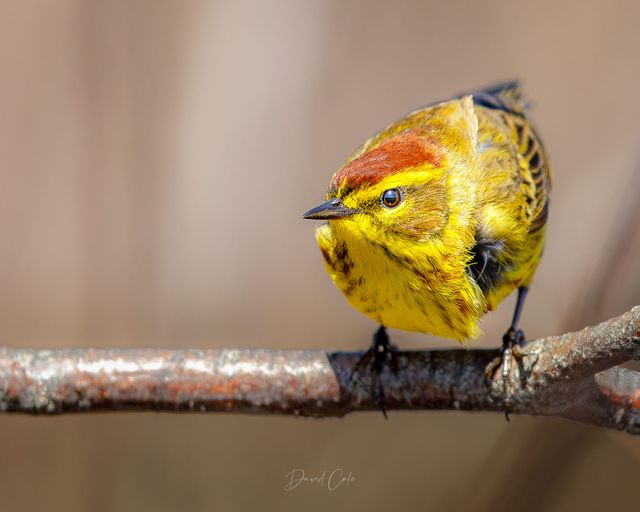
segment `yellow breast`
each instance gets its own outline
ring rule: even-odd
[[[351,229],[346,221],[337,223],[331,222],[320,226],[316,232],[317,240],[325,260],[326,270],[352,306],[375,321],[385,326],[410,331],[429,333],[444,337],[460,340],[477,337],[480,333],[478,322],[486,308],[480,291],[469,280],[461,265],[456,273],[449,264],[440,265],[425,254],[420,255],[414,246],[412,253],[402,253],[397,246],[393,253],[382,244],[372,244],[365,238],[358,236],[357,229]]]

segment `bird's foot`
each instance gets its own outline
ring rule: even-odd
[[[388,419],[385,404],[385,396],[384,387],[380,378],[383,371],[387,366],[394,374],[398,371],[397,348],[390,341],[385,329],[382,325],[374,334],[372,343],[369,349],[363,354],[354,367],[350,377],[350,381],[355,382],[359,382],[359,377],[361,373],[368,373],[370,376],[370,382],[373,389],[373,394],[385,418]]]
[[[498,356],[491,361],[487,366],[485,370],[485,381],[489,387],[493,387],[494,383],[501,381],[502,385],[502,392],[504,397],[505,413],[508,422],[511,408],[510,385],[510,372],[512,371],[514,362],[519,365],[522,361],[523,355],[522,347],[525,342],[525,337],[523,331],[518,329],[509,328],[503,336],[503,344]]]

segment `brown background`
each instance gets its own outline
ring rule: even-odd
[[[633,210],[640,188],[638,81],[640,77],[639,2],[441,2],[253,2],[59,1],[0,3],[0,343],[43,347],[83,345],[104,346],[364,348],[368,343],[374,324],[349,307],[324,273],[310,224],[299,215],[322,198],[331,173],[358,144],[386,123],[423,104],[487,83],[519,77],[535,107],[533,115],[552,157],[556,175],[549,242],[525,311],[523,325],[529,337],[558,333],[619,313],[640,301],[640,235]],[[629,437],[552,419],[454,413],[394,413],[387,422],[375,413],[323,421],[265,417],[123,413],[49,418],[0,416],[0,510],[325,510],[358,504],[371,510],[595,510],[637,506],[640,477],[640,442]],[[352,472],[357,481],[335,491],[308,486],[284,493],[285,473],[297,467],[314,474],[340,467]],[[512,310],[513,298],[484,320],[481,345],[496,345]],[[394,340],[405,348],[448,345],[437,339],[393,331]]]

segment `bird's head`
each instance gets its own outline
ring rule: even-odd
[[[365,143],[346,164],[333,175],[327,193],[327,201],[305,213],[303,218],[328,220],[333,230],[365,238],[374,243],[423,241],[434,238],[447,224],[451,207],[449,194],[452,188],[468,196],[468,184],[452,183],[451,170],[472,162],[477,142],[477,122],[470,96],[461,100],[444,103],[438,106],[416,112],[389,127]]]
[[[329,187],[326,202],[306,212],[304,219],[328,219],[336,229],[346,230],[374,241],[380,242],[388,238],[419,240],[431,237],[444,226],[447,216],[446,185],[446,155],[432,137],[413,129],[391,137],[382,143],[354,158],[333,175]]]

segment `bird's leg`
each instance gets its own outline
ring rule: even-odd
[[[397,373],[397,349],[390,341],[384,326],[380,326],[374,334],[371,346],[357,362],[351,374],[350,380],[354,380],[354,377],[364,368],[370,370],[373,387],[373,392],[376,399],[385,418],[387,418],[384,397],[384,388],[380,379],[380,375],[388,364],[392,372]]]
[[[526,296],[528,291],[528,287],[520,287],[518,290],[518,295],[515,309],[511,325],[502,337],[503,345],[501,351],[504,359],[502,373],[503,378],[508,377],[509,363],[508,359],[513,356],[520,360],[522,356],[521,346],[525,343],[525,337],[522,330],[517,328]]]
[[[511,366],[511,358],[513,357],[519,360],[523,357],[521,348],[525,341],[525,337],[522,330],[518,329],[518,325],[524,302],[528,289],[527,287],[520,287],[518,290],[518,295],[515,309],[511,325],[504,334],[502,340],[502,346],[499,356],[488,365],[485,371],[485,376],[488,383],[494,382],[495,371],[501,366],[501,376],[505,393],[507,396],[507,383]],[[506,413],[507,421],[509,418],[509,397],[505,396]]]

